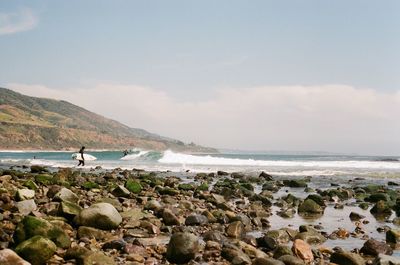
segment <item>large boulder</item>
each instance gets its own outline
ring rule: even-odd
[[[26,216],[18,225],[15,231],[14,236],[14,241],[18,244],[30,238],[38,235],[49,239],[55,243],[58,246],[62,248],[68,248],[71,243],[70,238],[66,232],[62,228],[47,221],[43,219],[32,216]]]
[[[58,201],[65,201],[77,204],[79,200],[79,197],[74,193],[70,190],[66,188],[63,187],[54,197],[53,200]]]
[[[49,239],[45,238],[41,236],[35,236],[23,242],[16,247],[16,251],[20,256],[28,261],[34,265],[40,265],[45,264],[47,260],[48,260],[53,256],[57,249],[56,245]]]
[[[166,256],[168,261],[172,263],[183,264],[188,262],[194,258],[200,247],[198,237],[190,233],[176,233],[172,235],[167,247],[167,252]]]
[[[114,206],[108,203],[97,203],[87,208],[82,210],[76,218],[76,223],[79,225],[87,226],[101,229],[106,230],[114,229],[118,227],[122,221],[122,217],[121,216]]]
[[[5,265],[31,265],[31,264],[23,259],[10,249],[2,249],[4,250],[0,250],[0,264]]]

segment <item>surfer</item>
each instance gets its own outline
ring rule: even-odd
[[[79,151],[80,156],[81,154],[81,158],[77,160],[79,160],[79,162],[78,166],[82,165],[83,166],[85,165],[84,160],[84,152],[85,146],[82,146],[80,150]]]
[[[129,154],[128,150],[124,150],[123,152],[123,156],[125,156]]]

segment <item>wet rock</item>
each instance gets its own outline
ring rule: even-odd
[[[307,182],[303,179],[292,179],[290,180],[283,180],[283,184],[288,187],[305,187],[303,188],[307,187]]]
[[[225,236],[220,232],[215,230],[211,230],[206,232],[201,236],[203,236],[203,240],[207,242],[208,241],[222,242],[226,240]]]
[[[317,194],[311,194],[307,196],[306,200],[309,199],[313,200],[315,202],[319,205],[324,208],[325,206],[326,208],[325,202],[322,196],[321,196]]]
[[[373,265],[400,265],[400,258],[398,257],[390,256],[382,254],[379,254],[373,262]]]
[[[367,202],[370,202],[375,203],[382,200],[382,201],[386,201],[386,202],[390,200],[390,198],[388,194],[384,193],[375,193],[365,198],[366,203]]]
[[[304,261],[299,258],[296,257],[291,255],[284,255],[279,258],[280,261],[284,262],[285,265],[305,265]]]
[[[351,212],[349,216],[350,220],[353,221],[358,221],[365,218],[366,217],[362,215],[355,212]]]
[[[366,241],[360,251],[360,253],[362,253],[368,255],[376,256],[379,254],[384,254],[389,255],[393,254],[393,251],[390,246],[383,242],[378,241],[374,239],[370,239]]]
[[[273,179],[273,177],[267,173],[263,171],[262,171],[259,176],[259,178],[263,178],[268,181],[272,181]]]
[[[320,244],[326,241],[327,239],[320,233],[316,231],[308,231],[306,232],[302,232],[298,233],[295,237],[295,239],[301,239],[308,243],[309,244]]]
[[[293,218],[296,212],[296,210],[292,208],[287,208],[289,209],[282,209],[281,211],[277,212],[277,215],[281,216],[283,218]]]
[[[227,176],[230,174],[228,172],[222,171],[217,171],[217,175],[220,176]]]
[[[26,260],[34,265],[38,265],[45,264],[47,260],[48,260],[53,256],[57,249],[56,245],[50,240],[41,236],[35,236],[19,244],[16,248],[16,253]]]
[[[377,202],[371,210],[370,209],[371,214],[376,215],[389,215],[393,212],[387,203],[387,202],[381,200]]]
[[[359,255],[355,253],[344,251],[336,251],[331,255],[330,262],[335,263],[339,265],[365,265],[366,263],[364,259]]]
[[[193,215],[188,216],[185,221],[185,225],[194,226],[200,225],[204,225],[208,223],[208,220],[206,216],[198,214],[191,214]]]
[[[268,255],[264,252],[253,246],[245,242],[241,241],[239,241],[238,244],[241,250],[247,255],[251,258],[268,258]]]
[[[77,204],[79,200],[79,197],[74,193],[70,190],[66,188],[61,188],[61,190],[56,193],[53,198],[54,201],[61,201],[68,202],[72,203]]]
[[[300,239],[296,239],[293,244],[292,249],[294,255],[303,260],[307,263],[311,263],[314,259],[314,258],[310,245],[308,244],[304,241]]]
[[[180,225],[180,222],[178,218],[172,211],[168,209],[164,209],[162,216],[164,224],[169,226],[172,225]]]
[[[107,203],[96,203],[80,212],[76,219],[77,224],[106,230],[117,228],[122,221],[122,217],[115,208],[111,204]]]
[[[226,230],[226,232],[229,237],[238,238],[242,237],[244,233],[244,226],[242,222],[240,221],[236,221],[229,224]]]
[[[386,241],[387,243],[396,244],[400,243],[400,230],[397,230],[391,229],[386,232]]]
[[[318,204],[313,200],[309,199],[306,199],[304,202],[299,205],[298,210],[299,213],[306,213],[315,214],[319,214],[324,212],[324,209]]]
[[[19,189],[16,194],[16,199],[19,201],[29,200],[34,198],[35,196],[35,191],[30,189]]]
[[[130,191],[128,189],[121,185],[118,185],[112,192],[113,195],[117,197],[129,197],[130,195]]]
[[[273,249],[278,245],[288,243],[290,239],[289,235],[285,230],[281,229],[277,230],[273,230],[267,231],[263,239],[268,248]]]
[[[13,251],[10,249],[2,249],[4,250],[0,250],[0,264],[5,265],[30,265],[30,263],[24,260]]]
[[[168,244],[167,249],[166,257],[168,261],[172,263],[183,264],[188,262],[194,258],[200,247],[197,236],[190,233],[176,233],[172,235],[172,236]]]
[[[31,169],[31,173],[43,173],[48,172],[48,171],[45,167],[37,165],[32,165],[30,169]]]
[[[257,258],[253,260],[252,265],[284,265],[286,264],[281,261],[276,259],[270,258]]]
[[[37,210],[37,206],[34,200],[25,200],[23,201],[17,202],[16,205],[17,207],[19,212],[23,215],[28,215],[33,211]]]
[[[31,216],[26,216],[18,225],[15,231],[14,235],[14,239],[17,244],[22,242],[30,238],[38,235],[47,238],[51,240],[58,246],[62,248],[68,248],[71,243],[70,239],[68,235],[64,229],[47,221],[43,219]]]

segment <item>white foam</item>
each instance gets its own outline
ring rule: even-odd
[[[173,152],[169,150],[167,150],[159,161],[160,163],[167,164],[197,165],[208,165],[231,166],[248,166],[271,167],[285,167],[308,168],[335,168],[358,169],[379,169],[400,170],[400,162],[370,161],[304,161],[264,160],[244,159],[230,158],[214,157],[209,155],[205,156],[199,156]]]
[[[139,151],[138,149],[139,153],[135,154],[129,154],[121,158],[121,160],[134,160],[148,153],[150,151]]]

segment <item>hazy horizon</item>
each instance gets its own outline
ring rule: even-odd
[[[198,144],[222,149],[263,151],[280,150],[287,152],[321,152],[368,155],[400,155],[400,74],[400,1],[336,1],[332,2],[310,1],[182,1],[118,1],[93,0],[83,1],[17,0],[13,1],[0,1],[0,86],[32,96],[62,99],[132,127],[141,128],[160,135]]]

